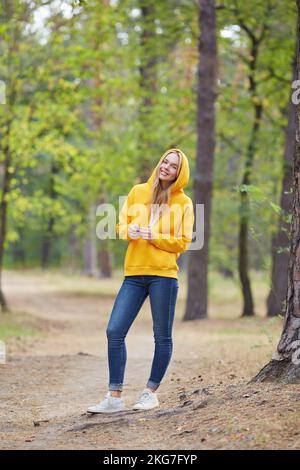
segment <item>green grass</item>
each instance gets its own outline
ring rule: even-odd
[[[12,323],[0,323],[0,339],[2,340],[6,340],[13,337],[35,336],[38,335],[38,331],[30,327],[28,327]]]

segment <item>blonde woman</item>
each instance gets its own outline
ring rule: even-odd
[[[155,348],[150,376],[139,398],[132,408],[136,410],[149,410],[159,405],[156,391],[160,385],[170,362],[173,349],[172,330],[178,291],[178,266],[176,262],[181,253],[187,250],[192,240],[194,217],[192,200],[183,192],[189,180],[189,164],[186,155],[177,148],[171,148],[164,153],[146,183],[134,185],[130,191],[120,213],[117,228],[120,237],[129,241],[124,263],[124,280],[115,300],[106,331],[108,342],[109,385],[107,394],[101,402],[88,408],[89,413],[112,413],[127,409],[121,396],[127,356],[125,338],[148,295],[149,295],[153,324]]]

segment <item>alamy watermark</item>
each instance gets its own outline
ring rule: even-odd
[[[202,248],[204,243],[204,204],[195,204],[195,211],[190,204],[171,204],[171,206],[165,204],[162,209],[161,222],[161,230],[159,236],[166,240],[173,235],[176,238],[185,238],[192,239],[187,250],[198,250]],[[127,208],[127,203],[126,196],[119,196],[119,207],[123,207],[118,215],[115,205],[108,203],[104,203],[97,206],[96,211],[96,215],[102,218],[97,224],[96,229],[97,238],[101,240],[108,239],[125,238],[127,231],[128,216],[131,216],[132,223],[135,223],[135,218],[138,217],[136,220],[148,220],[148,205],[141,203],[134,203]],[[194,211],[194,220],[195,232],[191,224],[192,216],[191,211]],[[154,239],[158,236],[156,227],[152,234]],[[119,225],[119,238],[117,235],[116,225]],[[151,208],[158,209],[158,205],[154,204]],[[119,224],[116,223],[119,218]]]
[[[0,340],[0,364],[6,364],[6,347],[5,342]]]
[[[291,98],[292,102],[294,105],[298,105],[300,102],[300,80],[294,80],[292,83],[292,89],[295,90],[292,94]]]
[[[290,346],[290,349],[295,349],[295,351],[293,352],[291,360],[292,360],[293,364],[298,365],[300,364],[300,340],[296,340],[292,342]]]
[[[290,358],[292,363],[297,366],[300,364],[300,339],[299,339],[292,341],[290,344],[285,347],[285,349],[284,353],[278,352],[277,348],[272,356],[272,359],[279,361],[284,360],[282,359]]]
[[[0,104],[6,104],[6,85],[4,81],[2,80],[0,80]]]

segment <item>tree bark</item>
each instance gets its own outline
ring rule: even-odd
[[[295,113],[294,106],[290,102],[288,114],[288,123],[286,131],[286,136],[284,156],[283,167],[283,178],[280,205],[283,217],[280,215],[278,223],[278,229],[272,240],[272,267],[271,288],[267,300],[267,316],[272,317],[277,315],[284,314],[285,308],[285,301],[287,289],[288,268],[289,254],[288,256],[289,241],[288,236],[289,226],[284,217],[290,213],[292,201],[291,190],[293,175],[292,169],[295,146]]]
[[[275,381],[283,383],[300,383],[300,105],[297,100],[295,104],[295,148],[293,170],[293,193],[292,218],[290,240],[290,251],[288,271],[288,284],[284,322],[281,337],[276,350],[271,360],[250,382],[271,381]],[[297,36],[297,55],[296,78],[300,82],[300,0],[297,0],[298,13]],[[299,91],[299,85],[297,87]]]
[[[216,13],[214,0],[199,0],[199,26],[200,34],[198,47],[199,53],[198,76],[197,121],[197,146],[196,165],[193,192],[194,190],[194,204],[204,204],[204,247],[189,254],[188,275],[188,290],[186,308],[183,320],[202,319],[208,317],[208,269],[209,255],[208,242],[210,233],[211,206],[213,182],[213,167],[215,144],[215,104],[217,93],[217,52],[216,29]]]
[[[243,301],[243,307],[242,316],[251,316],[255,315],[253,298],[249,273],[248,240],[250,211],[249,210],[249,199],[247,190],[240,190],[240,221],[238,241],[239,250],[238,253],[238,268],[240,281],[242,289]],[[246,160],[244,172],[242,180],[242,185],[247,185],[251,184],[251,177],[256,148],[263,110],[262,105],[257,95],[256,69],[260,43],[262,39],[262,35],[258,38],[250,34],[251,46],[249,53],[249,90],[253,105],[253,122],[246,154]]]
[[[111,265],[110,260],[109,253],[107,249],[104,248],[99,250],[98,258],[100,267],[100,277],[103,278],[111,278],[112,273],[111,270]]]

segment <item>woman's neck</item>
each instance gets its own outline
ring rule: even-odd
[[[172,183],[171,181],[171,183],[167,181],[162,181],[162,180],[160,181],[162,189],[167,189]]]

